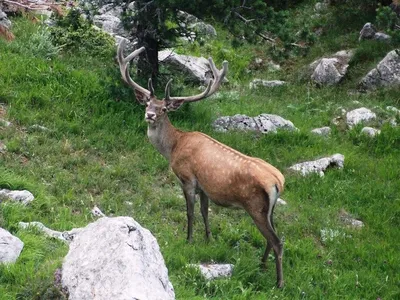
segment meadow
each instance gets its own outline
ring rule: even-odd
[[[195,209],[194,243],[186,243],[186,206],[177,180],[165,160],[147,140],[144,108],[136,102],[133,93],[122,81],[115,59],[94,57],[83,51],[74,53],[50,52],[49,47],[39,47],[43,41],[43,28],[24,19],[14,19],[15,42],[0,41],[0,103],[3,108],[0,117],[13,123],[11,127],[0,126],[0,139],[7,147],[7,151],[0,153],[0,188],[27,189],[35,195],[35,200],[27,207],[3,201],[0,205],[0,225],[21,239],[25,245],[20,257],[14,265],[0,265],[0,299],[57,299],[61,297],[53,286],[53,275],[69,248],[63,243],[46,237],[36,230],[20,230],[17,222],[40,221],[50,228],[61,231],[84,226],[95,220],[90,211],[96,204],[108,216],[130,216],[152,232],[157,239],[168,268],[177,299],[400,299],[400,128],[380,121],[393,117],[400,123],[399,116],[385,109],[388,105],[400,108],[400,92],[398,88],[368,93],[354,92],[361,76],[365,74],[391,50],[390,45],[373,42],[357,43],[357,32],[324,38],[311,49],[307,56],[292,59],[282,65],[282,71],[272,72],[262,68],[246,71],[245,67],[257,57],[268,59],[261,45],[230,48],[227,33],[207,47],[191,46],[178,51],[213,57],[219,67],[224,59],[229,60],[228,83],[223,85],[218,96],[200,102],[184,105],[179,111],[170,114],[171,121],[178,128],[189,131],[200,131],[248,155],[262,158],[280,169],[286,177],[286,186],[282,198],[289,204],[275,208],[275,221],[279,236],[284,238],[284,267],[285,287],[277,290],[273,257],[268,258],[268,271],[260,271],[259,264],[266,242],[243,210],[231,210],[211,204],[209,218],[213,237],[210,243],[206,242],[198,202]],[[254,116],[263,113],[277,114],[293,122],[300,131],[264,135],[240,132],[223,133],[214,131],[211,124],[217,117],[239,113]],[[339,86],[319,88],[304,80],[302,68],[319,56],[348,48],[356,48],[356,54],[350,63],[350,73]],[[383,131],[373,139],[360,134],[361,124],[352,129],[330,124],[343,108],[347,110],[363,106],[372,109],[380,118],[374,125]],[[296,163],[331,155],[337,153],[344,154],[344,169],[330,169],[323,178],[316,175],[304,177],[288,172],[287,168]],[[233,263],[235,267],[231,278],[207,281],[196,271],[185,265],[203,262]],[[249,82],[255,78],[288,80],[288,85],[270,89],[249,90]],[[362,229],[351,229],[340,221],[340,213],[343,209],[366,224]],[[199,90],[176,75],[175,94],[188,95]],[[332,134],[326,138],[309,133],[314,127],[332,126]],[[36,130],[29,127],[35,124],[45,126],[49,131]],[[162,98],[163,92],[161,86],[156,93]]]

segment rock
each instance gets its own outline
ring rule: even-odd
[[[339,218],[341,222],[348,226],[353,228],[358,229],[362,228],[364,225],[364,223],[362,221],[355,219],[347,212],[343,209],[342,209],[339,214]]]
[[[100,28],[113,36],[118,35],[118,36],[127,37],[130,35],[128,31],[124,29],[123,24],[121,20],[121,15],[123,12],[122,6],[116,6],[111,3],[105,5],[99,9],[99,15],[95,15],[93,18],[93,23]]]
[[[51,130],[46,127],[36,124],[33,125],[32,125],[27,129],[30,131],[38,131],[47,132]]]
[[[329,127],[322,127],[320,128],[316,128],[310,131],[312,132],[312,133],[323,136],[327,136],[330,135],[331,131],[331,128]]]
[[[93,299],[94,294],[98,300],[139,299],[166,300],[175,298],[173,287],[168,278],[168,272],[156,240],[153,235],[130,217],[122,217],[110,218],[104,217],[85,227],[81,231],[70,245],[69,251],[63,262],[62,273],[62,286],[68,290],[70,300],[86,300]]]
[[[376,114],[374,113],[370,110],[364,107],[347,112],[346,115],[346,122],[349,128],[351,128],[360,123],[365,122],[371,121],[376,119]]]
[[[373,69],[360,81],[359,85],[359,89],[363,91],[375,90],[381,87],[396,87],[400,86],[400,50],[396,49],[388,53],[383,60],[378,63],[377,67]]]
[[[269,87],[267,88],[281,86],[286,84],[286,82],[284,81],[277,80],[273,80],[269,81],[260,79],[254,79],[251,83],[250,81],[249,88],[251,89],[255,89],[259,87]]]
[[[281,70],[281,66],[280,65],[273,62],[274,61],[269,61],[267,64],[268,70],[271,71],[277,71]]]
[[[277,203],[275,204],[283,206],[282,205],[284,206],[287,205],[287,202],[284,200],[280,198],[278,198],[277,201]]]
[[[353,50],[344,50],[336,53],[328,58],[322,58],[317,60],[310,64],[309,68],[311,74],[311,80],[317,84],[322,85],[334,85],[340,82],[347,72],[347,69],[349,65],[349,62],[353,55]]]
[[[300,172],[302,176],[305,176],[311,173],[316,173],[320,175],[321,177],[324,176],[324,173],[328,168],[333,167],[337,167],[340,169],[344,167],[344,155],[340,154],[336,154],[329,157],[319,159],[314,161],[310,161],[296,164],[288,168],[297,172]]]
[[[317,2],[314,7],[314,10],[319,13],[327,11],[329,7],[330,3],[330,1],[323,1],[321,2]]]
[[[24,244],[20,239],[16,237],[11,234],[6,230],[2,228],[0,228],[0,263],[14,263],[18,258],[23,248]]]
[[[217,33],[215,29],[212,25],[205,23],[196,17],[186,12],[180,11],[178,11],[178,16],[182,21],[180,25],[186,28],[195,32],[195,34],[194,39],[198,35],[199,35],[210,38],[218,36],[217,35]]]
[[[6,127],[8,127],[12,125],[12,123],[6,120],[0,118],[0,128],[1,126]]]
[[[387,106],[386,109],[386,110],[391,111],[397,114],[400,114],[400,110],[395,107],[391,106]]]
[[[391,37],[385,33],[377,32],[375,27],[371,22],[370,24],[369,22],[365,24],[360,32],[359,41],[367,39],[372,39],[382,41],[387,41],[391,39]]]
[[[5,153],[7,149],[6,145],[0,140],[0,153]]]
[[[276,133],[278,129],[293,130],[298,130],[291,121],[286,120],[280,116],[269,114],[262,114],[258,116],[254,117],[250,117],[243,115],[238,114],[233,116],[227,116],[221,117],[214,121],[213,126],[215,130],[225,132],[231,130],[256,131],[264,133],[269,133],[271,132]]]
[[[21,203],[21,204],[26,205],[33,201],[34,197],[32,193],[26,190],[16,190],[12,191],[7,189],[0,189],[0,199],[5,199]]]
[[[159,62],[169,65],[173,68],[180,72],[185,72],[192,81],[199,82],[203,84],[207,84],[212,77],[212,71],[210,70],[209,63],[207,59],[203,57],[196,57],[184,55],[180,55],[176,53],[172,50],[163,50],[158,53]]]
[[[58,239],[67,242],[71,242],[82,229],[80,228],[75,228],[69,231],[60,232],[48,228],[43,224],[40,222],[33,221],[35,222],[24,223],[26,222],[19,222],[18,224],[19,228],[23,229],[34,228],[42,232],[47,236],[49,237]]]
[[[211,280],[222,277],[230,277],[232,274],[234,265],[230,264],[201,264],[197,265],[193,264],[190,264],[189,267],[198,268],[203,276],[208,280]]]
[[[2,26],[6,28],[6,29],[10,29],[11,27],[11,22],[8,18],[5,12],[3,12],[0,8],[0,26]]]
[[[95,205],[91,211],[92,215],[95,217],[105,217],[105,214],[96,206]]]
[[[370,127],[364,127],[361,131],[362,134],[365,134],[369,136],[373,137],[380,134],[381,132],[380,130]]]

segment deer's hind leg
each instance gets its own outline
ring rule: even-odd
[[[208,213],[209,201],[208,197],[201,189],[199,193],[200,195],[201,213],[202,215],[205,227],[205,232],[207,241],[209,241],[211,235],[210,226],[209,228]]]

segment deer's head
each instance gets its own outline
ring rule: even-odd
[[[146,48],[142,47],[134,51],[126,57],[123,56],[123,50],[125,47],[125,40],[122,40],[118,47],[118,60],[121,74],[124,81],[133,88],[137,101],[141,104],[146,106],[145,115],[145,119],[148,124],[157,125],[157,123],[163,120],[169,111],[177,110],[184,102],[193,102],[198,101],[210,96],[217,91],[227,71],[228,62],[224,61],[222,70],[218,70],[213,62],[212,58],[209,58],[209,64],[213,74],[214,79],[210,81],[206,89],[201,94],[184,97],[170,97],[170,88],[172,79],[167,82],[165,89],[165,97],[160,101],[155,95],[151,79],[148,82],[148,90],[142,87],[131,79],[129,72],[129,62],[145,50]]]

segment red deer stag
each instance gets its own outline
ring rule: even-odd
[[[146,105],[145,114],[145,120],[148,124],[147,134],[150,141],[159,152],[168,160],[173,171],[179,179],[186,200],[188,225],[187,240],[192,241],[195,194],[200,194],[201,213],[204,221],[206,238],[210,238],[210,231],[208,219],[208,212],[209,198],[218,205],[227,207],[231,206],[245,209],[251,217],[260,231],[267,241],[266,249],[261,261],[264,265],[272,248],[275,255],[278,288],[284,284],[282,266],[283,246],[275,231],[273,220],[273,213],[276,202],[284,187],[284,177],[280,171],[271,165],[260,159],[247,156],[227,146],[200,132],[184,132],[175,128],[170,122],[167,113],[178,109],[183,103],[198,101],[210,96],[217,91],[227,71],[227,62],[223,62],[223,68],[219,71],[210,57],[209,64],[214,77],[209,83],[205,91],[197,95],[185,97],[170,97],[170,80],[165,87],[165,99],[158,100],[154,94],[151,78],[148,83],[148,90],[135,83],[129,75],[129,62],[135,57],[144,51],[144,47],[136,50],[126,57],[122,56],[125,45],[124,39],[118,46],[118,61],[123,80],[134,89],[137,100],[142,104]]]

